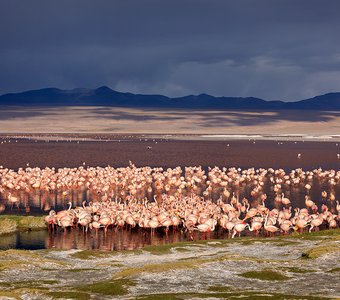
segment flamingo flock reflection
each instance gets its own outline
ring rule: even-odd
[[[288,234],[292,231],[317,230],[321,227],[333,229],[339,226],[340,216],[340,205],[336,198],[336,193],[340,180],[340,171],[316,169],[311,171],[297,169],[287,172],[282,169],[257,169],[223,168],[215,167],[205,170],[201,167],[167,168],[137,167],[131,163],[128,167],[122,168],[105,167],[51,168],[28,168],[16,171],[0,167],[0,195],[13,208],[18,207],[22,201],[27,209],[28,199],[39,198],[43,209],[49,212],[45,219],[50,230],[56,230],[60,226],[65,232],[69,228],[77,228],[86,232],[103,230],[105,235],[112,227],[116,230],[137,228],[141,230],[150,231],[152,236],[156,231],[164,231],[167,235],[169,230],[185,232],[191,239],[194,231],[211,232],[217,229],[226,231],[232,239],[246,231],[251,232],[257,236],[261,233],[270,236],[280,233]],[[68,204],[68,208],[59,211],[45,200],[52,195],[64,201],[64,205]],[[294,190],[304,194],[304,205],[300,207],[292,204],[289,196]],[[327,186],[327,190],[323,190],[318,199],[313,199],[311,191],[315,182],[320,182]],[[75,206],[69,199],[81,194],[85,194],[87,200]],[[247,190],[249,197],[244,197]],[[268,197],[269,192],[272,196]]]

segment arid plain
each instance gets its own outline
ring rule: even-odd
[[[93,133],[112,132],[116,133],[171,134],[277,134],[283,135],[290,134],[340,135],[340,112],[300,111],[252,111],[174,110],[103,107],[7,107],[0,108],[0,133],[7,133]]]

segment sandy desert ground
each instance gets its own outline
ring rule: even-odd
[[[0,107],[0,132],[4,133],[27,132],[51,133],[58,132],[66,133],[75,132],[100,132],[162,134],[166,133],[173,134],[290,134],[340,135],[340,112],[296,111],[281,111],[273,112],[251,111],[210,111],[198,110],[194,111],[180,110],[142,109],[103,107],[32,107],[20,108],[14,107]]]

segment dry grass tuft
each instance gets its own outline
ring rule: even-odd
[[[308,250],[302,253],[302,257],[304,258],[311,259],[315,259],[320,257],[324,255],[336,252],[340,252],[340,248],[338,245],[330,244],[325,244],[327,245],[318,246],[314,248]]]
[[[46,224],[43,217],[26,216],[28,217],[24,217],[19,220],[18,225],[19,228],[31,229],[35,229],[46,228]]]
[[[13,220],[5,218],[0,220],[0,235],[9,233],[14,232],[17,230],[17,223]]]

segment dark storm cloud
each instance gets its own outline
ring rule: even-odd
[[[0,0],[0,93],[54,86],[62,88],[85,87],[97,87],[104,84],[118,90],[142,93],[159,93],[171,96],[205,93],[230,96],[254,96],[270,99],[295,100],[327,92],[340,90],[340,20],[338,16],[340,1],[308,0],[246,0],[242,1],[186,0],[171,1],[149,0],[96,1],[80,0],[54,1],[38,0],[34,1]]]

